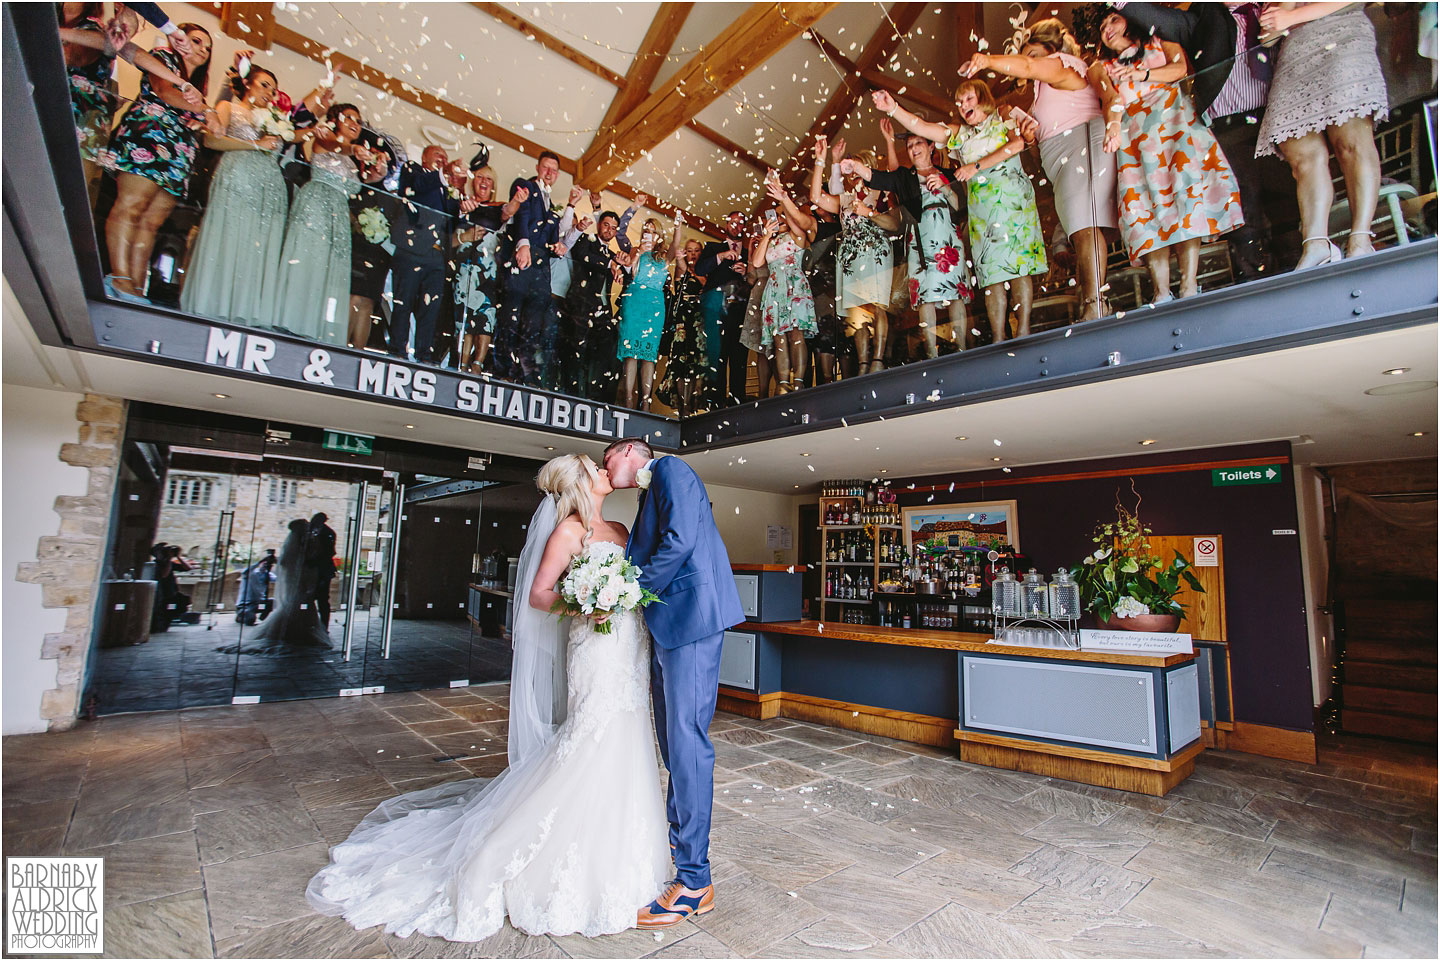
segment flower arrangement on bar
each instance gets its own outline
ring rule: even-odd
[[[1184,584],[1200,594],[1206,592],[1191,570],[1189,561],[1178,552],[1168,565],[1155,555],[1148,539],[1151,529],[1144,526],[1139,516],[1140,497],[1136,491],[1136,508],[1132,511],[1121,504],[1117,493],[1115,521],[1097,523],[1092,540],[1099,546],[1070,572],[1080,586],[1083,609],[1095,613],[1103,628],[1142,631],[1173,632],[1186,615],[1185,607],[1174,600]]]

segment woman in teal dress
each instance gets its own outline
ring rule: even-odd
[[[674,257],[676,244],[668,252],[662,244],[660,227],[656,218],[648,218],[643,225],[641,243],[627,255],[621,254],[616,258],[632,275],[621,299],[618,332],[617,358],[623,362],[622,383],[622,404],[631,409],[649,410],[656,363],[666,318],[664,292],[669,276],[669,266]]]
[[[276,150],[284,141],[276,134],[264,134],[263,114],[279,89],[273,72],[253,66],[245,80],[243,99],[218,103],[217,116],[226,129],[226,135],[206,137],[206,146],[225,152],[211,182],[209,199],[180,298],[181,308],[190,313],[251,326],[266,326],[273,323],[288,205],[287,190],[277,162]]]
[[[1018,158],[1024,142],[999,111],[985,82],[969,78],[961,83],[954,94],[960,123],[934,124],[898,108],[891,115],[908,129],[944,146],[959,164],[954,177],[965,183],[969,226],[970,250],[979,284],[984,287],[986,308],[994,343],[1007,339],[1007,317],[1014,310],[1016,336],[1028,336],[1033,292],[1032,275],[1047,271],[1047,262],[1033,188]]]
[[[335,104],[327,111],[325,124],[316,126],[311,145],[312,179],[297,191],[286,228],[280,260],[278,289],[272,327],[339,347],[347,343],[351,273],[351,230],[349,196],[360,188],[356,162],[369,163],[370,155],[359,139],[362,131],[359,109],[352,104]]]

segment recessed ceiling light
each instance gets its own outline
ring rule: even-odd
[[[230,395],[222,393],[214,393],[212,396],[219,399],[228,399]]]
[[[954,440],[960,441],[964,441],[968,440],[968,437],[964,435],[957,435]]]
[[[803,457],[807,457],[811,456],[811,454],[807,452],[803,452],[799,455]]]
[[[414,429],[414,425],[412,424],[407,424],[403,425],[405,429]]]
[[[881,469],[879,472],[883,474],[888,472],[887,469]]]
[[[1386,375],[1397,376],[1409,372],[1410,368],[1406,367],[1396,367],[1398,368],[1393,368],[1382,371],[1382,373]]]
[[[544,449],[548,451],[554,451],[556,448],[552,446],[546,446]]]
[[[1407,381],[1382,385],[1365,390],[1364,394],[1372,396],[1385,396],[1398,395],[1424,391],[1433,389],[1437,386],[1437,382],[1432,380],[1423,380],[1421,381]]]
[[[992,461],[996,462],[1000,462],[1001,458],[997,456],[998,457],[992,457]]]
[[[1140,446],[1150,446],[1159,442],[1154,439],[1146,439],[1139,442]]]
[[[1425,431],[1416,431],[1418,432],[1413,432],[1408,436],[1417,437],[1421,437],[1426,436],[1431,432]]]

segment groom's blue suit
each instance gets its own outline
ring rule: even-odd
[[[678,879],[692,890],[711,885],[708,849],[713,794],[714,751],[707,732],[715,711],[723,631],[745,619],[726,550],[718,532],[706,490],[693,470],[676,457],[663,457],[651,463],[652,475],[648,490],[642,491],[638,513],[626,553],[641,570],[640,585],[656,593],[664,603],[647,606],[643,612],[652,636],[652,694],[657,737],[670,778],[666,805]]]

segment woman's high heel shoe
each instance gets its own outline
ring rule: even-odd
[[[1330,263],[1337,262],[1343,259],[1343,253],[1328,237],[1322,236],[1305,238],[1302,244],[1302,252],[1304,245],[1314,242],[1324,242],[1328,248],[1327,256],[1312,263],[1301,265],[1297,264],[1296,270],[1308,269]],[[1304,259],[1304,254],[1302,253],[1302,264]]]
[[[1352,230],[1350,233],[1350,238],[1354,238],[1358,236],[1363,236],[1368,238],[1368,250],[1361,251],[1352,253],[1347,250],[1345,256],[1350,257],[1365,256],[1376,252],[1373,241],[1376,235],[1374,231],[1366,231]]]

